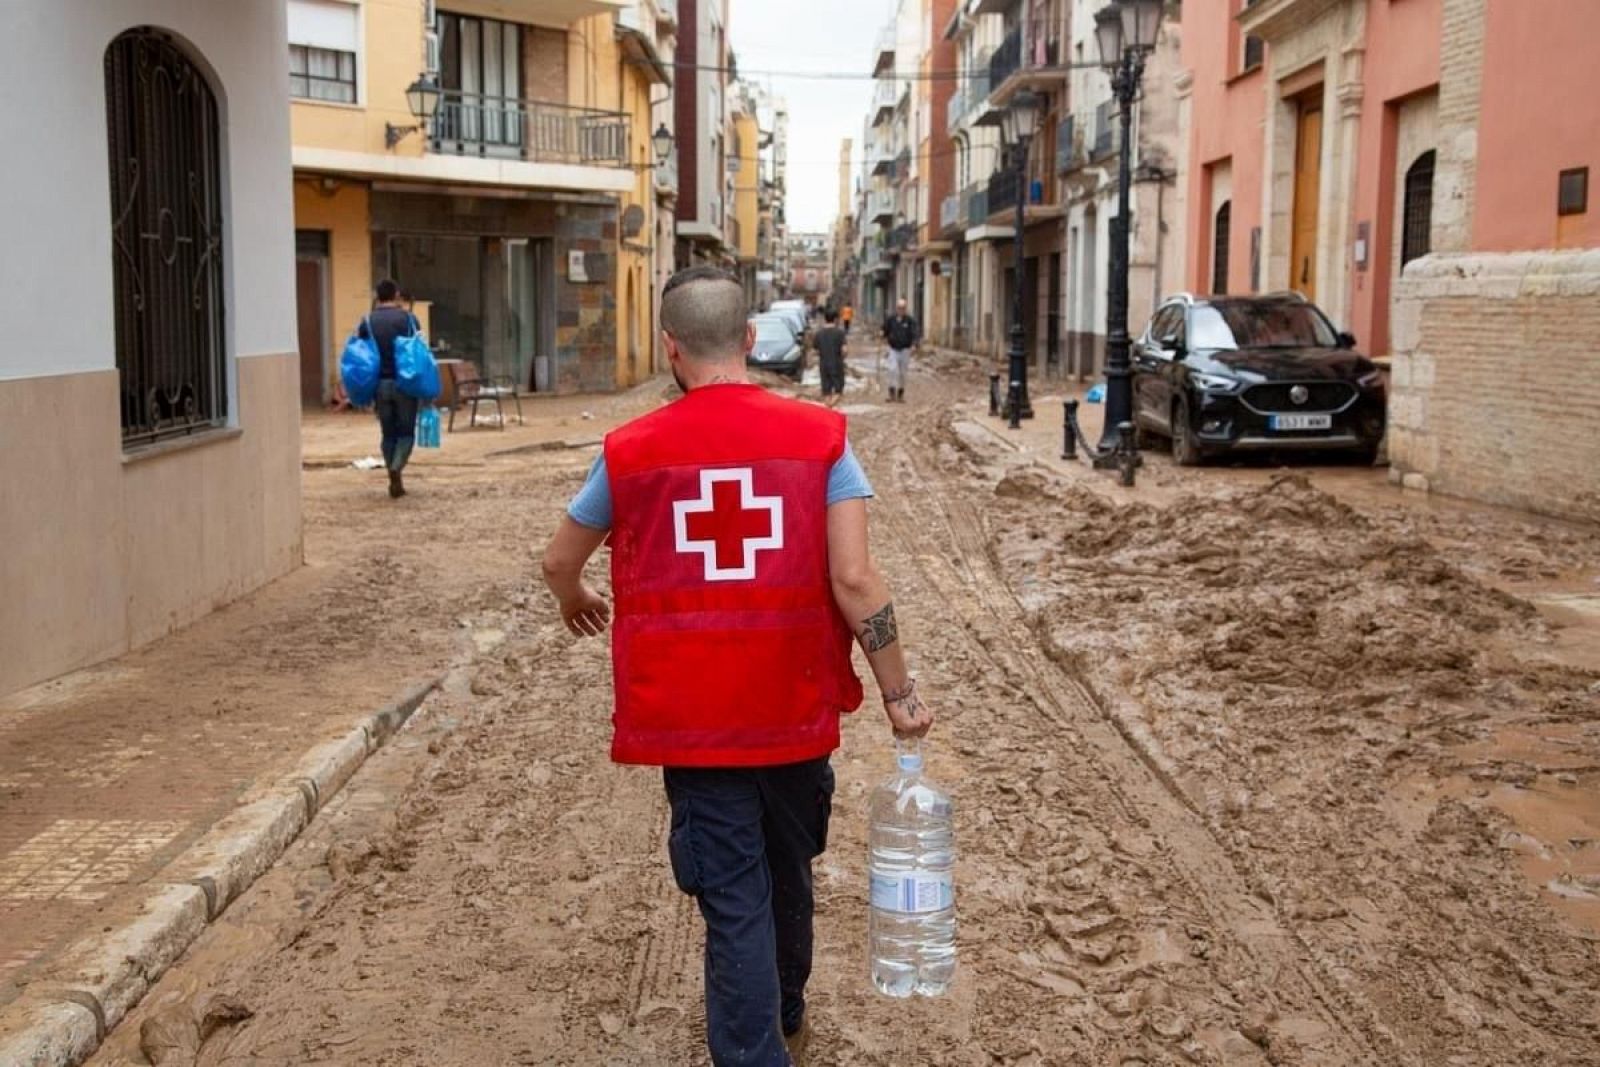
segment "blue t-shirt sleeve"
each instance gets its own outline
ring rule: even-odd
[[[597,530],[609,530],[612,526],[613,508],[608,476],[603,452],[595,460],[583,486],[568,506],[568,514],[576,522],[586,527]]]
[[[828,483],[827,502],[829,506],[847,500],[874,497],[874,491],[850,444],[847,439],[844,452],[831,468]]]

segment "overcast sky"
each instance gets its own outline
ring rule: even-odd
[[[861,125],[870,102],[872,49],[878,32],[894,12],[893,0],[809,0],[804,4],[788,0],[731,0],[730,37],[742,78],[759,83],[786,99],[790,117],[787,186],[787,215],[790,231],[827,231],[837,211],[837,162],[841,138],[852,137],[857,158],[860,154]],[[829,80],[765,75],[763,71],[851,72],[863,77]]]

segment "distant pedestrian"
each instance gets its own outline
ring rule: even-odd
[[[826,324],[816,335],[813,342],[819,356],[822,396],[824,401],[830,408],[838,406],[844,389],[846,352],[847,344],[845,331],[838,327],[838,312],[829,307],[824,314]]]
[[[848,336],[853,318],[853,306],[847,302],[843,307],[840,313],[840,319],[844,333]]]
[[[405,495],[402,473],[412,451],[420,401],[404,394],[398,387],[395,353],[395,340],[418,329],[417,321],[402,302],[402,295],[395,281],[385,278],[375,288],[376,305],[357,329],[359,335],[372,341],[378,350],[380,367],[375,409],[381,430],[381,448],[389,480],[389,496],[397,498]]]
[[[896,312],[885,320],[883,334],[888,350],[887,375],[888,399],[892,402],[904,402],[905,383],[912,351],[919,340],[919,326],[915,318],[907,314],[907,301],[903,298],[897,301]]]
[[[835,779],[828,758],[840,741],[840,715],[859,706],[864,692],[852,666],[852,636],[866,654],[897,736],[922,736],[934,721],[907,669],[889,591],[869,552],[866,500],[873,492],[849,445],[843,416],[767,392],[748,381],[745,360],[753,342],[739,280],[715,267],[695,267],[674,275],[663,291],[660,313],[664,347],[684,396],[608,434],[602,453],[547,548],[542,569],[568,628],[577,635],[599,635],[611,622],[612,606],[582,578],[586,563],[603,542],[611,547],[615,622],[611,628],[615,693],[612,758],[621,763],[661,766],[671,813],[667,850],[677,887],[696,899],[705,924],[705,1035],[714,1067],[788,1067],[807,1035],[805,990],[813,962],[813,861],[825,848]]]

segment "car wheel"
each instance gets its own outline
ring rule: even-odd
[[[1171,451],[1174,462],[1179,466],[1189,467],[1198,465],[1202,457],[1191,425],[1189,403],[1187,397],[1179,396],[1174,407],[1172,423]]]
[[[1380,449],[1377,445],[1363,447],[1355,453],[1357,460],[1361,466],[1370,467],[1375,466],[1377,461]]]

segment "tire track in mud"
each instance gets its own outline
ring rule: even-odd
[[[1242,869],[1179,786],[1136,739],[1126,735],[1090,691],[1044,652],[1021,604],[999,574],[976,502],[954,496],[973,483],[963,472],[932,470],[950,418],[937,408],[905,410],[893,424],[866,419],[853,434],[857,450],[892,475],[873,518],[888,525],[892,541],[904,543],[917,572],[980,647],[995,672],[1019,689],[1027,704],[1062,735],[1057,762],[1071,769],[1081,802],[1116,834],[1131,826],[1154,834],[1188,904],[1202,913],[1206,924],[1245,952],[1256,989],[1272,994],[1281,1015],[1303,1014],[1316,1021],[1303,1042],[1318,1063],[1413,1063],[1366,1003],[1358,1003],[1329,972],[1328,964],[1282,916],[1248,868]]]

